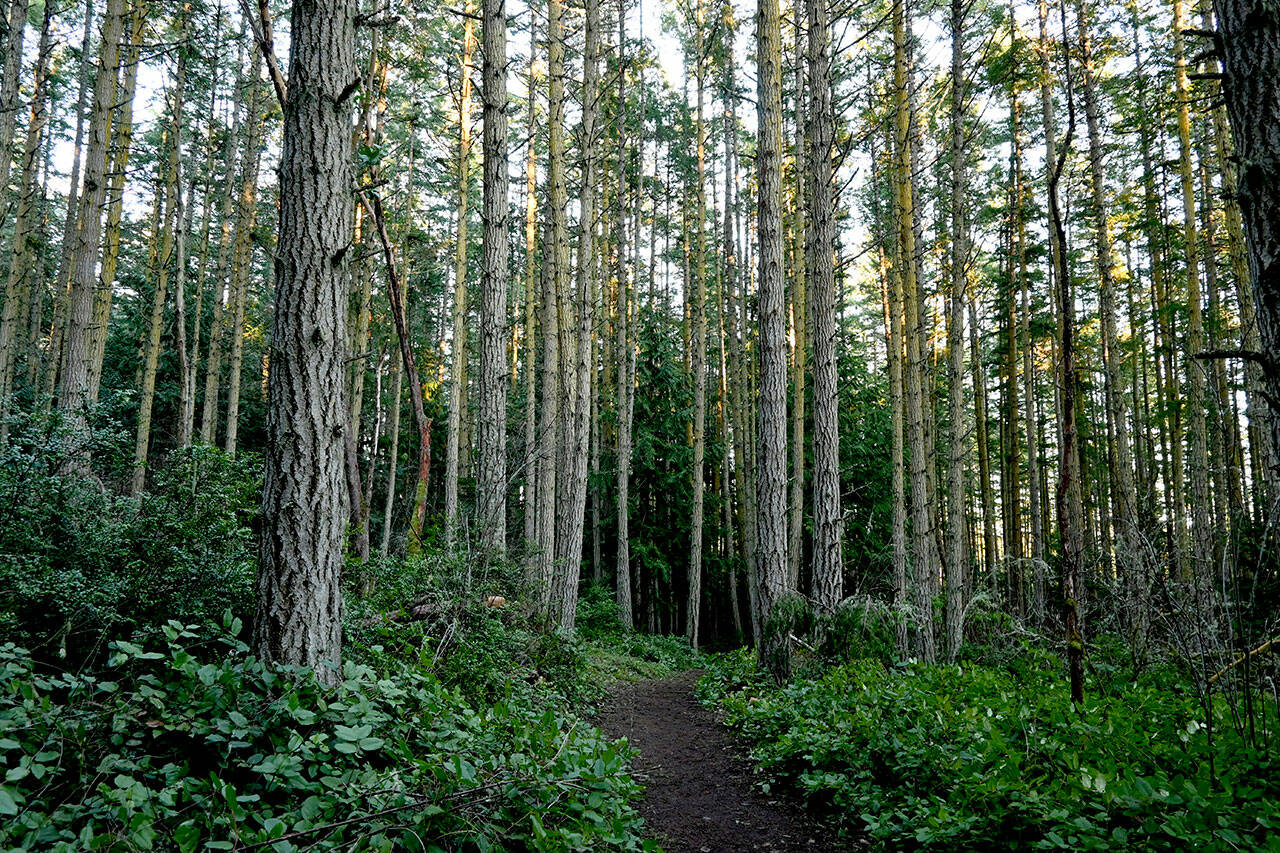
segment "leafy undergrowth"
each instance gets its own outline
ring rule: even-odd
[[[263,664],[250,655],[239,620],[228,614],[221,629],[172,623],[110,644],[105,662],[78,675],[54,671],[11,643],[0,651],[0,850],[315,850],[648,850],[633,804],[640,788],[629,774],[630,752],[578,715],[581,700],[601,695],[617,676],[663,674],[692,657],[686,645],[604,631],[589,639],[539,631],[519,606],[499,609],[473,605],[470,595],[445,602],[431,619],[370,621],[370,602],[356,602],[348,625],[347,660],[339,686],[326,690],[307,672]]]
[[[877,660],[858,660],[830,667],[815,677],[776,688],[757,675],[751,655],[740,653],[710,659],[699,689],[704,700],[718,702],[727,723],[753,742],[753,755],[775,782],[798,789],[814,805],[827,811],[843,833],[867,836],[888,849],[1280,850],[1280,757],[1250,747],[1220,718],[1211,733],[1196,700],[1166,686],[1133,684],[1116,690],[1111,698],[1090,698],[1079,712],[1073,710],[1060,675],[1044,666],[1019,668],[1017,673],[973,666],[888,666]]]

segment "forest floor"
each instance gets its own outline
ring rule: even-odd
[[[626,737],[639,754],[633,764],[633,773],[646,790],[639,809],[651,834],[667,853],[735,853],[739,851],[770,851],[777,853],[832,850],[834,836],[795,803],[779,796],[764,794],[754,784],[756,777],[738,742],[693,695],[698,673],[687,672],[672,678],[644,681],[618,687],[601,709],[598,724],[610,737]]]

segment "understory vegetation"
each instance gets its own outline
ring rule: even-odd
[[[1172,655],[1135,670],[1125,646],[1106,636],[1090,649],[1090,688],[1085,704],[1074,708],[1061,671],[1061,655],[1046,639],[1004,626],[987,626],[985,644],[966,646],[957,665],[927,664],[894,656],[893,615],[879,608],[845,605],[817,634],[825,640],[800,661],[793,681],[780,686],[758,670],[750,653],[738,652],[712,656],[698,691],[747,742],[772,787],[793,792],[830,819],[845,839],[870,838],[875,849],[1242,850],[1280,850],[1280,723],[1273,686],[1260,693],[1197,690],[1196,675]],[[1262,675],[1262,685],[1273,685],[1273,675]]]
[[[1,622],[6,641],[0,648],[0,847],[9,850],[530,850],[640,850],[653,848],[632,805],[640,789],[629,773],[630,749],[602,734],[589,720],[592,707],[616,680],[659,676],[690,666],[695,656],[682,641],[623,633],[608,590],[585,589],[576,636],[544,630],[516,564],[447,559],[437,553],[352,565],[346,579],[345,663],[336,688],[322,687],[310,672],[259,661],[250,651],[257,461],[203,447],[172,456],[140,500],[116,497],[107,476],[98,482],[58,473],[68,436],[48,423],[14,433],[0,469]],[[503,596],[506,606],[487,606],[489,594]],[[109,430],[98,446],[111,447]]]

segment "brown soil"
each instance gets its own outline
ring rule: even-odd
[[[771,851],[781,853],[829,851],[840,848],[833,836],[792,801],[760,792],[750,765],[727,730],[716,721],[711,711],[699,704],[693,693],[697,674],[692,672],[672,678],[628,685],[618,689],[601,710],[599,724],[611,737],[626,737],[639,754],[633,765],[636,778],[646,787],[639,809],[650,831],[668,853],[735,853],[739,851]]]

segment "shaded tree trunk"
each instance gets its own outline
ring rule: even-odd
[[[505,336],[507,315],[508,235],[508,201],[506,49],[506,21],[503,0],[483,0],[483,145],[484,157],[483,240],[484,262],[481,285],[481,332],[479,426],[479,469],[478,502],[481,544],[488,552],[501,554],[506,544],[506,419],[507,397]]]
[[[356,59],[355,20],[358,9],[356,0],[336,0],[323,6],[296,3],[291,16],[291,52],[280,168],[280,217],[275,267],[276,301],[272,330],[257,614],[253,646],[265,660],[314,667],[323,683],[335,684],[341,659],[341,573],[344,535],[349,508],[343,476],[343,435],[348,413],[346,402],[346,310],[348,286],[347,253],[352,240],[352,97],[359,83]]]

